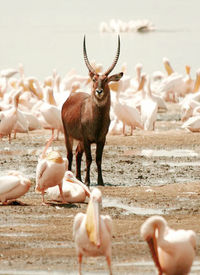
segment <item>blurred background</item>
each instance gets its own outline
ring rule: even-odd
[[[198,53],[200,48],[200,24],[199,12],[200,4],[199,0],[125,0],[121,1],[107,0],[96,1],[88,0],[75,0],[71,1],[63,0],[19,0],[15,1],[11,0],[4,1],[0,0],[1,9],[0,24],[1,41],[0,42],[0,70],[12,67],[17,68],[19,63],[23,63],[25,70],[25,75],[33,75],[37,77],[41,80],[52,73],[53,69],[57,69],[58,73],[63,76],[73,68],[79,73],[87,75],[87,70],[83,60],[82,49],[82,43],[84,34],[86,34],[86,39],[88,55],[90,60],[94,60],[98,63],[102,63],[105,69],[111,64],[115,55],[117,46],[117,37],[116,33],[102,33],[99,29],[101,21],[108,22],[112,19],[121,20],[125,22],[132,20],[139,20],[146,19],[153,23],[155,30],[143,33],[135,32],[121,33],[121,52],[119,62],[115,69],[115,72],[120,70],[122,63],[127,62],[127,73],[132,76],[135,75],[135,65],[139,62],[143,63],[144,71],[151,73],[157,70],[165,71],[161,59],[167,56],[176,72],[185,73],[184,66],[187,64],[191,66],[192,75],[195,75],[196,71],[200,66]]]

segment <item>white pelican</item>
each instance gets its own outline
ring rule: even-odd
[[[20,110],[29,112],[28,111],[32,110],[32,109],[38,102],[39,101],[37,96],[36,96],[30,91],[26,91],[22,93],[21,94],[19,98],[19,106]]]
[[[175,72],[170,63],[168,58],[164,57],[163,58],[163,64],[168,76],[169,76],[174,73],[175,73]]]
[[[169,75],[165,78],[164,78],[160,85],[159,90],[159,92],[163,94],[164,99],[167,101],[178,102],[179,98],[179,97],[183,97],[188,93],[193,91],[194,87],[194,82],[191,77],[190,72],[190,66],[185,66],[186,72],[186,76],[184,76],[174,71],[168,59],[164,58],[163,60],[165,68],[168,74]]]
[[[1,176],[0,179],[0,200],[3,204],[7,204],[10,202],[14,201],[18,198],[24,195],[29,189],[31,185],[31,181],[27,178],[21,173],[17,171],[10,171],[7,175]]]
[[[148,77],[147,90],[146,95],[143,90],[143,99],[142,99],[140,104],[141,112],[141,118],[144,128],[144,130],[151,131],[155,129],[155,124],[157,116],[158,106],[157,102],[156,101],[152,96],[152,94],[150,86],[150,80]],[[142,79],[146,79],[146,75],[142,75]]]
[[[53,136],[47,144],[43,152],[42,156],[38,159],[38,163],[36,169],[36,184],[35,191],[37,192],[41,192],[42,194],[42,204],[45,204],[44,197],[45,190],[56,185],[58,185],[59,186],[60,194],[62,198],[62,202],[65,203],[65,199],[63,195],[62,188],[62,182],[65,172],[67,165],[66,161],[64,161],[60,153],[56,151],[52,151],[48,153],[46,153],[47,150],[49,146],[53,140]]]
[[[91,193],[90,199],[87,210],[86,214],[80,213],[77,214],[74,219],[73,230],[73,235],[75,240],[75,244],[78,257],[79,267],[79,275],[81,275],[81,270],[82,256],[105,256],[108,264],[110,275],[112,274],[111,265],[111,241],[112,235],[111,231],[112,223],[110,216],[106,216],[100,215],[100,205],[102,201],[102,196],[101,192],[98,188],[94,188]]]
[[[73,83],[77,81],[83,84],[87,83],[89,79],[89,77],[88,76],[84,76],[76,74],[77,73],[72,73],[72,75],[68,75],[63,78],[62,83],[62,89],[65,90],[70,90]]]
[[[193,110],[199,104],[200,100],[200,71],[199,69],[196,73],[196,78],[194,86],[192,93],[187,94],[183,100],[180,103],[182,113],[183,113],[184,115],[191,106]]]
[[[195,82],[191,77],[191,67],[187,65],[185,67],[186,72],[186,76],[183,79],[183,80],[185,84],[185,90],[184,92],[185,94],[193,92],[195,87],[194,84],[195,86]]]
[[[190,99],[192,100],[185,101],[185,103],[183,104],[181,104],[181,121],[183,121],[183,122],[190,118],[192,115],[193,117],[193,113],[195,109],[195,108],[199,108],[200,107],[200,103],[198,101],[194,100]]]
[[[196,75],[196,79],[194,83],[194,86],[192,87],[194,87],[192,92],[195,93],[199,91],[200,87],[200,70],[197,70]]]
[[[100,22],[99,29],[100,32],[111,32],[110,25],[109,27],[108,23],[103,21],[104,22]]]
[[[121,120],[120,122],[116,116],[113,120],[112,119],[109,127],[109,134],[112,135],[121,135],[121,134],[123,131],[123,124]]]
[[[40,83],[38,79],[34,77],[29,77],[27,78],[28,86],[28,90],[32,92],[39,100],[42,100],[43,98],[43,90]]]
[[[137,63],[135,66],[136,75],[137,76],[131,79],[131,83],[130,84],[132,88],[137,91],[141,80],[141,76],[143,67],[142,63]]]
[[[159,271],[159,274],[174,275],[184,275],[188,274],[192,265],[195,256],[196,242],[196,235],[194,231],[190,230],[173,230],[168,226],[166,221],[163,217],[159,216],[152,216],[145,221],[141,227],[141,235],[148,244],[155,264]]]
[[[120,90],[118,90],[116,96],[116,100],[112,102],[112,109],[114,113],[117,120],[115,119],[116,122],[120,121],[123,123],[123,127],[122,131],[124,136],[125,134],[125,129],[126,125],[131,127],[131,136],[133,132],[133,131],[136,127],[142,129],[143,129],[143,127],[140,114],[138,110],[132,105],[130,105],[124,102],[123,104],[119,99],[121,95]]]
[[[21,92],[22,91],[19,91],[15,94],[14,99],[14,106],[11,108],[7,110],[3,111],[0,112],[0,138],[3,136],[9,136],[9,143],[11,143],[11,134],[15,125],[17,121],[17,113],[18,99]]]
[[[196,115],[191,117],[182,124],[181,128],[187,129],[188,130],[192,132],[200,132],[200,114],[198,115]]]
[[[9,78],[13,76],[17,73],[19,73],[19,70],[15,69],[4,69],[3,71],[2,69],[0,73],[2,77]]]
[[[44,102],[39,106],[38,110],[41,114],[43,118],[43,120],[41,119],[40,120],[41,124],[44,125],[44,128],[46,127],[45,125],[47,125],[47,128],[52,130],[52,137],[56,128],[57,130],[57,139],[58,141],[58,136],[60,131],[63,132],[63,125],[61,117],[61,111],[59,107],[53,104],[56,104],[53,96],[53,92],[52,88],[46,87],[46,89],[44,91],[48,94],[44,97],[48,100],[48,102]],[[43,124],[43,122],[44,120],[44,124]]]
[[[14,134],[14,138],[16,138],[16,133],[28,133],[29,127],[29,123],[26,116],[25,116],[24,112],[20,111],[17,107],[17,120],[13,128]]]
[[[37,118],[37,117],[30,112],[26,112],[22,111],[21,112],[24,116],[26,119],[28,123],[28,130],[30,131],[38,129],[42,128],[41,127],[40,121]]]
[[[63,195],[67,203],[75,203],[84,202],[87,196],[90,197],[90,192],[87,186],[77,179],[75,177],[71,171],[66,171],[62,182],[62,187]],[[49,197],[53,200],[58,201],[62,201],[62,198],[60,194],[59,187],[57,186],[53,186],[55,187],[48,188],[46,191]]]

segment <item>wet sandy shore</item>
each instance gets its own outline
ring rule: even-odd
[[[155,132],[145,132],[137,129],[133,136],[108,136],[103,157],[103,174],[106,185],[101,188],[103,195],[103,203],[102,214],[109,214],[113,220],[113,235],[112,244],[113,258],[112,262],[114,274],[157,274],[151,259],[147,245],[140,237],[140,227],[144,220],[151,215],[158,214],[164,216],[171,227],[176,228],[193,229],[199,237],[200,231],[200,178],[200,135],[196,133],[189,133],[180,128],[181,124],[179,110],[176,105],[169,105],[169,112],[159,114]],[[0,175],[10,169],[20,170],[30,177],[32,184],[30,191],[20,200],[27,205],[23,206],[16,205],[0,206],[0,274],[36,274],[40,275],[53,274],[77,274],[77,262],[72,233],[73,217],[79,212],[86,212],[87,203],[64,205],[49,201],[49,206],[41,206],[41,196],[34,192],[37,159],[50,135],[49,130],[42,130],[20,135],[10,145],[5,137],[0,144]],[[83,258],[83,274],[108,274],[105,258]],[[191,274],[200,274],[200,249],[197,245],[197,253]],[[64,157],[66,154],[63,135],[60,140],[54,142],[54,149],[59,149]],[[91,168],[92,186],[96,185],[96,167],[94,162]]]

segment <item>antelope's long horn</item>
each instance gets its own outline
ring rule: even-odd
[[[118,34],[118,46],[116,55],[114,60],[112,64],[104,74],[104,75],[108,76],[114,68],[116,65],[119,57],[120,51],[120,37]]]
[[[85,36],[84,34],[83,47],[83,52],[85,63],[90,73],[96,74],[95,70],[93,68],[89,62],[87,55],[86,49]]]

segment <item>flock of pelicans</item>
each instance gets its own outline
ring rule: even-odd
[[[142,64],[138,63],[135,67],[136,75],[132,77],[126,74],[126,64],[122,64],[123,78],[118,82],[113,82],[109,84],[111,91],[111,113],[110,111],[111,122],[109,133],[113,135],[126,134],[127,126],[131,128],[131,135],[133,130],[137,128],[149,131],[155,130],[155,126],[158,112],[168,111],[166,102],[172,102],[180,104],[182,125],[181,127],[193,132],[200,132],[200,71],[197,71],[195,79],[191,78],[190,67],[186,65],[186,74],[182,75],[175,71],[167,58],[163,58],[163,62],[166,73],[155,71],[151,77],[142,72],[143,68]],[[23,65],[19,64],[19,69],[9,69],[1,71],[0,84],[0,138],[4,136],[8,136],[11,143],[11,135],[13,132],[15,139],[17,133],[27,133],[30,131],[43,128],[52,130],[52,134],[57,129],[57,140],[59,137],[59,133],[63,131],[63,126],[61,118],[61,109],[63,104],[70,94],[79,91],[85,91],[90,93],[90,88],[91,80],[89,76],[84,76],[77,74],[75,70],[71,70],[62,80],[60,75],[54,70],[52,76],[46,77],[43,84],[35,77],[25,77]],[[103,66],[94,62],[92,65],[98,73],[102,72]],[[19,78],[13,77],[19,73]]]
[[[0,87],[0,137],[9,136],[9,143],[13,132],[15,137],[20,132],[27,133],[32,130],[43,128],[52,130],[52,136],[38,160],[36,171],[36,184],[35,191],[42,194],[42,203],[45,204],[45,192],[52,199],[63,203],[82,202],[89,196],[89,201],[86,214],[78,213],[74,219],[73,233],[75,241],[79,265],[79,274],[81,274],[81,268],[82,256],[94,256],[105,255],[111,275],[111,257],[112,221],[109,215],[100,215],[100,207],[102,200],[102,195],[99,189],[95,188],[91,191],[88,187],[76,178],[70,170],[66,172],[68,161],[62,158],[60,153],[49,149],[54,137],[54,131],[63,132],[60,112],[63,103],[70,94],[83,89],[89,92],[90,78],[79,75],[72,69],[62,80],[58,73],[54,71],[52,76],[47,77],[42,84],[36,77],[25,77],[23,65],[21,63],[18,69],[1,70]],[[168,59],[164,58],[163,62],[167,73],[155,72],[151,77],[142,72],[142,64],[136,64],[136,77],[127,76],[125,63],[122,69],[125,74],[121,81],[110,83],[112,101],[110,134],[126,134],[126,126],[130,127],[132,132],[136,127],[148,131],[155,129],[157,112],[167,110],[166,102],[175,102],[180,104],[182,112],[181,117],[184,122],[182,126],[192,131],[199,131],[200,127],[200,71],[196,72],[196,79],[192,79],[189,66],[186,66],[186,75],[183,76],[173,70]],[[160,275],[164,273],[169,275],[188,274],[195,256],[196,242],[196,234],[191,230],[174,230],[169,227],[165,219],[159,216],[152,216],[145,221],[141,228],[141,235],[148,244],[155,264]],[[0,200],[3,204],[7,204],[25,194],[29,189],[32,183],[20,171],[11,171],[0,177]],[[102,64],[93,64],[97,72],[102,72]],[[19,78],[13,77],[19,73]]]
[[[150,21],[146,19],[140,20],[131,20],[127,22],[125,22],[119,19],[118,20],[114,19],[112,19],[108,21],[110,22],[101,22],[99,26],[99,31],[102,32],[113,32],[117,33],[126,32],[143,32],[154,31],[155,29],[154,25]]]

